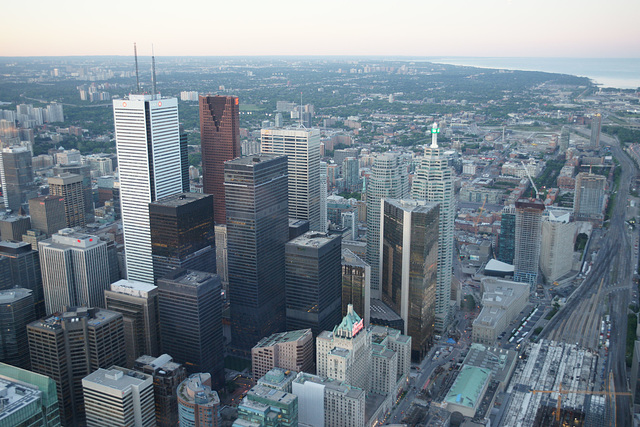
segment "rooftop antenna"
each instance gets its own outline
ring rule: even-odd
[[[156,77],[155,64],[155,60],[153,44],[152,45],[152,93],[155,96],[157,94],[156,85]]]
[[[299,119],[299,127],[302,128],[302,114],[303,110],[302,103],[302,90],[300,93],[300,102]]]
[[[136,86],[137,88],[136,93],[138,94],[140,93],[139,74],[138,68],[137,49],[135,41],[134,44],[134,55],[135,59],[136,79]]]

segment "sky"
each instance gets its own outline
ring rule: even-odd
[[[537,57],[618,58],[640,58],[640,0],[525,0],[322,0],[199,0],[165,1],[112,0],[104,2],[69,0],[58,1],[30,0],[29,2],[9,1],[2,8],[0,40],[0,56],[132,55],[132,42],[137,42],[139,55],[149,55],[153,43],[156,56],[333,55]]]

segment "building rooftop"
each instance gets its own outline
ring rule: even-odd
[[[0,377],[0,399],[2,399],[2,406],[0,409],[0,424],[4,425],[3,419],[10,417],[11,415],[29,405],[36,404],[40,400],[42,393],[38,388],[29,384],[18,382]],[[37,409],[40,410],[40,405],[37,405]]]
[[[295,379],[297,372],[280,368],[276,366],[269,371],[261,378],[258,381],[259,384],[269,386],[273,388],[277,387],[281,388]]]
[[[287,245],[294,245],[302,247],[312,247],[316,248],[322,246],[339,238],[339,235],[325,233],[314,231],[308,231],[301,235],[288,242],[287,241]]]
[[[513,368],[518,359],[518,354],[516,351],[494,347],[488,347],[474,342],[471,346],[464,360],[464,365],[474,366],[476,367],[490,369],[492,373],[492,378],[504,384],[508,381]]]
[[[187,193],[179,193],[159,199],[149,204],[156,205],[172,207],[177,207],[185,205],[194,201],[195,200],[199,200],[212,197],[211,195],[202,193],[194,193],[191,192]]]
[[[197,373],[184,380],[177,388],[177,396],[187,402],[210,406],[219,405],[220,402],[219,397],[216,391],[212,391],[210,385],[211,375],[207,373]]]
[[[110,285],[111,291],[123,294],[139,297],[147,297],[149,292],[157,289],[157,286],[146,283],[130,280],[122,279],[116,282],[115,282]]]
[[[0,290],[0,304],[11,304],[30,295],[33,295],[33,291],[28,289],[22,288],[14,288],[7,290]]]
[[[79,232],[72,228],[64,228],[53,234],[51,238],[41,241],[40,243],[50,248],[67,249],[70,247],[83,249],[97,246],[105,243],[97,236]]]
[[[378,299],[372,298],[370,306],[371,318],[379,319],[391,322],[402,321],[402,318],[389,307],[385,303]]]
[[[338,335],[344,338],[353,338],[363,329],[364,323],[363,319],[354,311],[352,303],[347,306],[347,314],[343,318],[340,324],[335,327],[333,331],[334,335]]]
[[[496,259],[490,259],[485,266],[485,270],[502,272],[507,273],[511,272],[512,274],[514,271],[514,266],[507,263],[502,262]]]
[[[108,369],[99,368],[99,369],[83,378],[82,382],[84,387],[91,387],[100,386],[125,393],[129,391],[131,387],[140,385],[149,379],[149,375],[135,371],[115,366]]]
[[[227,164],[244,165],[252,167],[266,161],[280,158],[284,158],[287,156],[274,154],[259,153],[248,156],[241,157],[225,162]]]
[[[298,330],[286,332],[276,333],[264,338],[257,343],[254,348],[270,347],[281,343],[298,341],[312,334],[311,329],[301,329],[303,330]]]
[[[257,385],[250,389],[246,396],[254,396],[259,398],[266,399],[275,403],[280,403],[285,405],[289,405],[297,399],[295,395],[268,387],[267,386]]]
[[[434,209],[438,208],[439,204],[435,202],[429,202],[420,200],[408,199],[385,199],[385,202],[390,204],[405,211],[417,213],[425,213],[429,212]]]
[[[479,402],[485,385],[489,381],[491,372],[489,369],[480,368],[473,366],[463,366],[463,367],[450,389],[445,398],[445,402],[453,403],[471,408],[475,408]]]
[[[342,249],[342,265],[348,265],[362,267],[368,267],[369,265],[363,260],[358,256],[350,250],[345,248],[346,249]]]
[[[100,325],[103,323],[107,323],[115,318],[123,316],[119,313],[99,308],[75,307],[69,307],[65,313],[55,313],[48,317],[32,322],[29,326],[42,329],[51,330],[62,329],[62,321],[75,321],[80,318],[86,318],[88,326],[95,327]]]

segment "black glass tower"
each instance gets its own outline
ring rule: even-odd
[[[263,337],[285,330],[285,278],[284,269],[285,247],[288,237],[288,189],[287,156],[261,154],[236,159],[225,163],[225,190],[228,258],[229,293],[231,306],[232,348],[248,358],[251,348]]]
[[[44,317],[45,313],[44,293],[39,256],[38,251],[33,250],[31,244],[24,242],[14,242],[4,241],[0,243],[0,290],[18,287],[29,289],[33,292],[36,314],[36,318]]]
[[[513,264],[515,255],[515,243],[516,215],[514,207],[506,207],[502,213],[498,248],[499,248],[497,259],[508,264]]]
[[[154,273],[154,277],[156,281],[161,278],[174,268],[186,268],[216,274],[215,234],[212,211],[213,201],[213,196],[199,193],[179,193],[158,200],[149,204],[149,212]]]

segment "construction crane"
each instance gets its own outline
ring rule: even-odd
[[[560,415],[562,394],[574,394],[597,395],[605,395],[609,397],[611,402],[613,402],[614,396],[624,395],[631,396],[632,394],[628,392],[618,392],[612,391],[611,386],[613,383],[613,372],[610,372],[607,390],[603,391],[570,390],[562,388],[562,384],[560,384],[557,390],[531,390],[532,394],[539,393],[544,393],[549,394],[558,393],[557,404],[555,414],[556,422],[560,423]],[[614,418],[614,425],[616,425],[615,416]]]
[[[484,209],[486,202],[487,198],[485,198],[481,207],[478,212],[478,214],[474,221],[474,225],[475,235],[477,236],[479,231],[478,226],[478,224],[481,218],[483,211],[484,213]]]
[[[521,163],[535,191],[536,195],[536,199],[540,199],[538,190],[524,162],[522,160]]]

